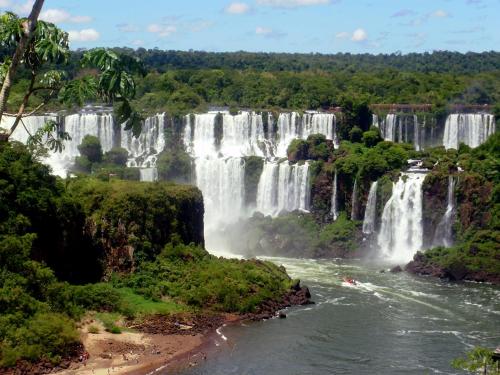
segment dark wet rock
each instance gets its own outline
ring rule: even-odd
[[[390,272],[393,273],[399,273],[403,271],[402,267],[399,265],[396,266],[390,269]]]

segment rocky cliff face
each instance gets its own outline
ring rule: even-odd
[[[90,242],[97,251],[102,266],[101,277],[106,278],[114,272],[130,273],[141,260],[153,259],[163,248],[169,242],[204,245],[203,228],[203,199],[200,191],[194,186],[160,183],[144,183],[125,181],[102,182],[91,179],[81,179],[70,182],[69,189],[70,195],[81,202],[86,216],[83,232],[83,237]]]

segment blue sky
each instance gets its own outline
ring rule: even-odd
[[[471,51],[500,50],[500,0],[239,0],[233,1],[209,0],[46,0],[41,18],[54,22],[70,34],[72,48],[103,46],[120,46],[188,50],[227,51],[310,52],[331,53],[342,52],[363,53],[420,52],[438,50]],[[29,9],[30,1],[0,0],[0,10],[12,10],[21,14]]]

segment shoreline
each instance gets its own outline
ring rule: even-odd
[[[141,375],[158,374],[167,369],[171,372],[178,373],[187,368],[195,366],[201,361],[207,359],[207,354],[214,353],[221,344],[217,345],[218,341],[227,343],[227,338],[220,332],[221,328],[246,321],[258,321],[278,317],[286,317],[286,314],[279,313],[287,307],[305,305],[313,303],[308,288],[297,282],[292,287],[283,297],[280,301],[272,300],[264,302],[256,312],[244,314],[221,313],[221,314],[208,313],[197,315],[185,315],[167,316],[155,315],[147,317],[140,321],[129,321],[128,327],[120,334],[113,334],[105,331],[103,326],[93,319],[87,321],[80,327],[81,339],[85,351],[89,356],[87,360],[72,361],[66,369],[57,368],[49,373],[63,375]],[[89,327],[98,325],[99,333],[93,334],[89,332]]]

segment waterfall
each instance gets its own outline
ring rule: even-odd
[[[223,136],[220,151],[223,155],[239,157],[248,155],[265,156],[266,148],[261,149],[265,141],[263,123],[261,114],[253,112],[245,112],[245,111],[233,116],[227,113],[223,115]]]
[[[378,128],[379,126],[379,122],[378,115],[374,114],[372,114],[372,126],[374,126]]]
[[[337,179],[337,171],[335,170],[334,178],[333,183],[332,192],[331,205],[331,209],[330,213],[333,218],[334,222],[338,217],[337,196],[337,190],[338,186]]]
[[[297,112],[293,112],[289,113],[281,113],[278,118],[278,141],[275,147],[275,151],[274,156],[279,157],[287,157],[287,149],[292,140],[297,139],[307,139],[308,136],[314,134],[323,134],[326,138],[334,142],[335,147],[338,147],[338,141],[336,125],[336,116],[332,114],[313,112],[306,113],[301,117]]]
[[[257,211],[261,212],[266,215],[270,215],[275,216],[284,211],[288,212],[296,210],[308,211],[309,207],[310,194],[309,187],[309,165],[307,162],[302,165],[290,165],[288,161],[280,163],[272,162],[265,162],[258,186],[257,193]]]
[[[158,173],[156,168],[154,167],[148,167],[146,168],[141,168],[140,171],[140,181],[152,182],[158,180]]]
[[[158,114],[146,118],[143,124],[140,136],[138,137],[134,137],[131,130],[127,131],[122,129],[121,134],[121,147],[127,150],[129,155],[129,159],[127,165],[131,167],[144,167],[149,168],[155,166],[158,154],[164,150],[165,146],[165,134],[164,130],[165,118],[165,114]]]
[[[353,190],[351,198],[351,220],[357,220],[358,204],[358,188],[357,179],[355,179],[354,183]]]
[[[397,121],[398,117],[394,114],[388,114],[386,117],[384,126],[381,130],[383,140],[390,141],[394,142],[395,140]]]
[[[454,198],[455,180],[453,176],[449,176],[448,181],[447,207],[445,212],[436,229],[434,236],[433,242],[433,246],[440,246],[449,247],[453,245],[453,224],[455,216],[454,202]]]
[[[363,233],[367,234],[371,234],[375,231],[376,223],[376,216],[377,194],[377,189],[378,181],[374,181],[376,182],[372,182],[369,192],[363,223],[362,229]]]
[[[244,164],[242,159],[233,157],[225,158],[217,158],[203,157],[196,160],[196,185],[199,187],[203,194],[205,206],[205,226],[208,231],[220,229],[220,225],[230,224],[235,222],[242,216],[244,197]]]
[[[74,158],[79,155],[78,146],[86,135],[91,135],[96,136],[100,140],[102,148],[104,152],[109,151],[113,146],[114,135],[112,114],[106,113],[101,114],[91,113],[82,113],[69,115],[63,118],[63,126],[65,131],[71,136],[71,140],[63,142],[64,150],[60,153],[50,153],[44,160],[47,164],[51,166],[54,174],[65,177],[68,170],[74,162]],[[30,133],[33,134],[49,120],[57,121],[57,117],[53,115],[47,115],[43,116],[30,116],[23,118],[23,122]],[[25,143],[29,135],[24,127],[21,123],[13,133],[12,139]],[[6,124],[13,123],[13,118],[6,118]],[[2,117],[2,124],[4,122]]]
[[[459,143],[464,143],[471,147],[477,147],[486,141],[488,137],[495,133],[495,120],[494,115],[488,114],[450,114],[446,120],[443,138],[443,144],[447,150],[451,148],[458,149]]]
[[[406,173],[399,178],[398,182],[393,184],[392,195],[385,205],[381,220],[381,226],[377,240],[379,248],[384,256],[394,261],[406,262],[411,260],[416,251],[421,249],[423,242],[422,203],[422,185],[425,178],[425,174],[419,173]]]

